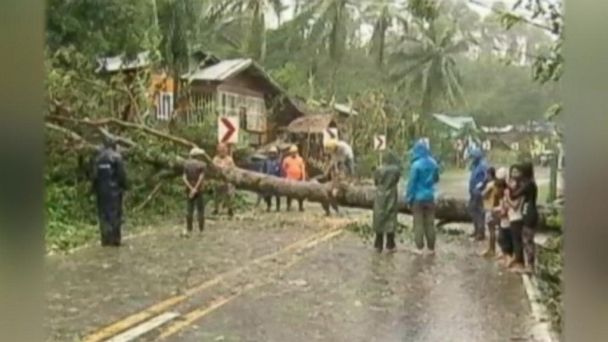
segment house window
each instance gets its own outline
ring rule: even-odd
[[[247,129],[252,131],[261,132],[265,131],[266,125],[266,116],[265,105],[264,100],[259,98],[253,97],[248,97],[247,124]]]
[[[160,92],[157,98],[156,109],[156,116],[157,120],[165,121],[169,120],[173,109],[173,92]]]
[[[248,96],[233,93],[223,92],[219,92],[219,98],[221,104],[218,109],[218,114],[222,116],[238,116],[240,120],[240,127],[245,130],[259,132],[264,132],[266,128],[266,111],[264,99],[256,97]]]
[[[248,129],[248,124],[247,126],[248,121],[247,114],[247,108],[245,107],[240,107],[239,114],[239,124],[241,129]]]

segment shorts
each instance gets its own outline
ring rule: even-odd
[[[488,223],[495,221],[495,217],[490,209],[485,209],[485,221]]]

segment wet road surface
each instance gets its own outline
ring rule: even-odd
[[[350,222],[371,222],[371,211],[351,210],[342,218],[324,218],[318,204],[308,204],[306,213],[265,213],[259,210],[244,213],[236,219],[210,222],[204,235],[179,238],[180,222],[162,225],[146,235],[130,240],[120,249],[87,248],[70,255],[49,257],[47,270],[49,280],[47,325],[49,341],[104,341],[113,337],[121,342],[122,333],[167,312],[176,317],[132,340],[137,341],[445,341],[530,341],[531,314],[521,280],[518,276],[505,272],[493,262],[478,257],[477,252],[483,247],[458,236],[438,235],[438,254],[434,257],[413,255],[409,250],[411,242],[406,241],[395,255],[375,254],[370,245],[354,234],[343,229]],[[442,181],[442,191],[449,193],[461,193],[463,178]]]
[[[373,252],[354,235],[346,234],[320,247],[309,257],[279,276],[270,284],[259,287],[228,303],[214,313],[196,321],[166,339],[172,341],[409,341],[433,342],[444,341],[492,341],[529,340],[529,310],[519,277],[512,274],[505,274],[494,264],[464,251],[472,249],[467,243],[455,242],[445,245],[435,258],[420,256],[404,251],[391,255],[379,255]]]

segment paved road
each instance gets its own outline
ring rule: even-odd
[[[458,236],[440,235],[438,255],[434,258],[413,255],[409,250],[410,242],[406,240],[395,255],[376,255],[369,244],[344,228],[350,223],[370,222],[370,212],[350,209],[345,217],[325,219],[318,205],[309,203],[306,213],[265,213],[258,211],[244,213],[236,220],[221,220],[210,223],[204,235],[183,239],[178,236],[180,225],[177,221],[163,224],[143,236],[132,239],[121,249],[88,248],[71,255],[50,257],[48,261],[49,282],[47,327],[49,341],[211,341],[508,341],[530,341],[531,314],[521,280],[518,276],[505,272],[497,265],[476,255],[481,247]],[[452,183],[444,178],[443,190],[456,192],[463,180],[456,177]]]

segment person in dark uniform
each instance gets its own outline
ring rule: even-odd
[[[102,246],[120,246],[121,242],[122,206],[123,195],[127,188],[127,178],[122,158],[120,154],[116,149],[116,143],[114,139],[108,138],[104,140],[103,148],[97,154],[94,159],[93,182],[93,189],[96,196]]]

